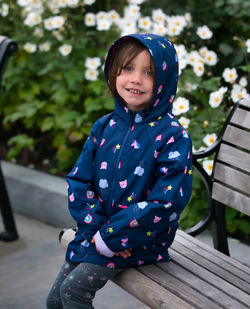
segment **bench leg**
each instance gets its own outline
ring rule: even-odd
[[[214,217],[212,221],[212,232],[214,248],[215,248],[219,251],[229,256],[230,256],[229,251],[227,237],[226,231],[225,216],[225,205],[222,204],[218,202],[214,201],[214,213]]]
[[[5,229],[5,231],[1,232],[0,235],[0,240],[7,241],[13,241],[17,239],[18,235],[15,223],[11,206],[8,195],[7,190],[4,179],[1,166],[1,161],[0,163],[0,207],[2,215],[3,222]]]

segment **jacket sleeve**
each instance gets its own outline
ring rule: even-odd
[[[96,145],[96,138],[92,131],[84,146],[82,151],[73,169],[66,177],[68,188],[68,205],[70,214],[77,223],[79,233],[84,234],[85,238],[90,242],[96,232],[107,220],[100,201],[95,191],[93,177],[93,162]]]
[[[153,243],[155,237],[160,239],[163,234],[167,235],[173,227],[175,231],[178,227],[178,222],[180,214],[188,202],[191,195],[192,185],[192,152],[191,139],[185,135],[185,137],[179,136],[173,144],[165,145],[158,156],[156,164],[156,178],[152,189],[146,200],[131,205],[112,216],[108,224],[104,224],[100,230],[95,235],[97,249],[105,255],[111,257],[115,252],[119,252],[129,248],[134,248],[147,245],[149,243]]]

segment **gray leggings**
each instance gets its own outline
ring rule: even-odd
[[[92,301],[93,301],[96,291],[103,287],[109,279],[111,279],[122,270],[111,269],[98,265],[87,263],[76,264],[65,262],[60,271],[55,281],[47,298],[46,305],[48,309],[93,309]]]

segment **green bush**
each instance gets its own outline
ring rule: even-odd
[[[19,51],[9,62],[3,81],[3,86],[0,95],[0,116],[2,120],[1,148],[7,159],[17,158],[24,163],[34,163],[38,168],[46,163],[49,167],[49,172],[64,175],[72,167],[95,120],[113,109],[113,101],[107,90],[102,68],[108,48],[113,41],[121,35],[134,32],[153,32],[168,36],[175,45],[178,52],[180,64],[180,72],[178,93],[174,105],[174,113],[191,134],[195,150],[200,150],[212,144],[233,104],[241,98],[249,96],[249,75],[250,29],[249,25],[250,7],[249,1],[239,0],[206,0],[202,1],[190,0],[145,1],[141,0],[120,1],[82,0],[14,0],[0,1],[1,35],[12,37],[19,45]],[[194,174],[194,188],[192,198],[182,217],[181,223],[184,228],[192,224],[202,217],[203,210],[207,206],[202,181]],[[247,235],[250,226],[243,216],[228,211],[228,230],[233,233],[240,231]],[[208,158],[201,163],[210,174],[214,158]]]

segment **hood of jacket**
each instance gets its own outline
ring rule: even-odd
[[[108,85],[109,83],[108,78],[109,64],[117,49],[117,47],[129,38],[134,38],[141,42],[149,51],[153,59],[155,67],[156,73],[155,86],[153,98],[148,110],[138,112],[146,121],[153,119],[166,113],[172,113],[172,104],[176,94],[178,78],[178,59],[176,51],[172,43],[166,38],[153,34],[132,34],[122,37],[114,42],[109,51],[106,59],[104,72]],[[115,105],[115,112],[121,117],[126,119],[132,116],[132,111],[125,109],[123,103],[114,95]]]

